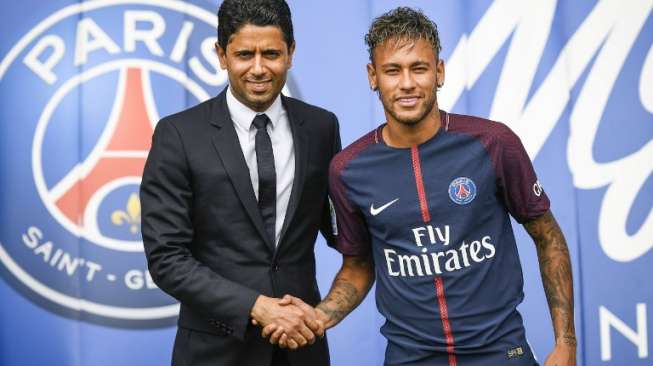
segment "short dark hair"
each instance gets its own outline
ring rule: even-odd
[[[421,10],[417,10],[407,7],[398,7],[374,19],[365,38],[365,42],[368,47],[369,57],[373,63],[373,53],[375,48],[390,39],[395,39],[399,41],[424,39],[431,44],[437,59],[441,50],[441,46],[436,23],[429,19]]]
[[[282,32],[286,43],[288,47],[294,44],[293,28],[291,18],[291,13],[288,4],[283,0],[225,0],[218,9],[218,25],[217,29],[218,43],[221,48],[225,50],[229,41],[231,36],[235,33],[243,26],[249,24],[257,26],[278,26]]]

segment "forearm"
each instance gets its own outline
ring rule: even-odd
[[[234,329],[234,336],[243,337],[250,315],[250,311],[259,293],[258,291],[226,278],[215,272],[210,268],[200,262],[182,248],[175,250],[166,244],[159,244],[157,249],[147,249],[149,267],[152,278],[159,288],[185,305],[210,318],[223,323]]]
[[[330,328],[338,324],[341,320],[361,303],[369,291],[374,281],[374,265],[371,257],[367,256],[343,256],[343,265],[334,280],[331,288],[328,294],[322,302],[316,307],[326,315],[325,324],[326,328]]]
[[[567,243],[556,221],[551,212],[547,213],[525,224],[527,230],[535,242],[543,285],[552,319],[554,329],[556,344],[564,344],[570,346],[575,346],[576,342],[574,322],[574,310],[572,268]]]

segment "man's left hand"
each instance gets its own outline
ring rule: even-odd
[[[576,347],[571,345],[563,344],[557,344],[552,352],[548,356],[545,361],[544,366],[576,366]]]

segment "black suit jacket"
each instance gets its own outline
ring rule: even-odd
[[[292,190],[278,246],[268,239],[257,204],[248,169],[227,107],[225,90],[217,97],[161,120],[155,130],[141,185],[142,225],[143,240],[150,273],[157,286],[181,302],[178,326],[194,336],[196,342],[207,341],[209,350],[196,348],[192,337],[178,333],[172,363],[195,365],[201,364],[269,366],[273,348],[260,334],[260,328],[250,325],[250,311],[259,293],[277,298],[289,293],[315,306],[320,300],[315,274],[314,242],[319,228],[329,243],[333,240],[327,198],[328,165],[332,156],[341,149],[337,119],[333,113],[289,97],[282,96],[283,105],[287,112],[294,141],[295,172]],[[288,354],[291,365],[329,365],[326,340],[321,340],[312,345]]]

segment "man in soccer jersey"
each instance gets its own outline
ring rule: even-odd
[[[371,88],[377,91],[384,108],[387,122],[364,136],[334,157],[330,169],[330,195],[335,206],[337,221],[337,248],[343,255],[343,264],[328,295],[317,307],[327,327],[333,327],[359,304],[377,278],[376,299],[379,310],[387,320],[381,331],[388,340],[385,365],[532,365],[537,364],[526,340],[522,319],[516,308],[523,299],[523,277],[509,214],[524,226],[536,244],[542,278],[553,323],[556,346],[546,359],[545,365],[575,365],[576,348],[573,311],[573,292],[570,260],[565,239],[549,208],[549,201],[536,176],[530,161],[518,137],[505,125],[476,117],[451,114],[438,109],[436,90],[444,84],[444,62],[439,58],[440,46],[436,25],[421,12],[402,7],[389,12],[374,20],[366,37],[371,61],[367,68]],[[263,331],[273,342],[284,340],[283,332],[271,326]],[[288,302],[302,305],[297,299],[285,298]]]

